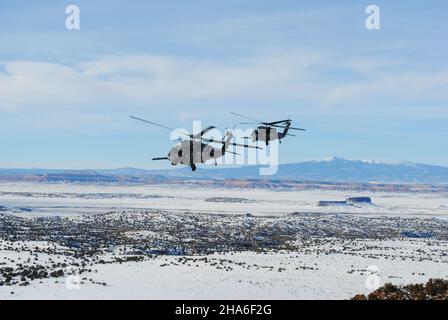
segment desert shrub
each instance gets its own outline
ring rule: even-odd
[[[425,289],[426,293],[431,296],[435,296],[448,293],[448,281],[447,281],[440,279],[430,279],[426,284]]]
[[[433,300],[448,300],[448,281],[441,279],[429,279],[426,284],[411,284],[403,286],[397,286],[390,283],[387,283],[383,286],[372,292],[366,297],[360,294],[352,298],[352,300],[366,300],[364,299],[373,300],[424,300],[428,299]]]

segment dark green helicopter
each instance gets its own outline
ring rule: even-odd
[[[263,141],[267,145],[269,145],[269,141],[279,140],[279,144],[283,138],[287,136],[296,136],[287,132],[291,130],[305,131],[307,129],[291,127],[292,120],[290,119],[276,121],[270,122],[265,122],[233,112],[230,114],[236,115],[243,118],[254,121],[249,123],[247,122],[240,124],[255,124],[259,125],[251,134],[250,138],[251,138],[253,142],[259,141]],[[278,132],[277,128],[283,129],[283,132]]]

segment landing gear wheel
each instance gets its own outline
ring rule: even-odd
[[[190,164],[190,166],[193,172],[194,171],[196,170],[196,165],[194,164]]]

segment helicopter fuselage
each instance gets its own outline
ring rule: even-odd
[[[237,154],[232,151],[226,151],[231,146],[238,146],[248,148],[263,149],[257,146],[251,146],[244,144],[232,142],[233,136],[232,131],[228,130],[222,140],[217,140],[212,138],[204,138],[203,136],[212,129],[216,129],[216,127],[212,126],[207,127],[199,133],[193,134],[187,134],[178,130],[156,123],[138,117],[130,116],[133,119],[154,125],[188,137],[190,140],[184,140],[170,149],[170,151],[166,157],[160,157],[152,158],[152,160],[169,160],[173,166],[178,164],[189,165],[193,171],[196,171],[196,163],[206,163],[208,160],[215,159],[215,165],[217,165],[217,159],[223,156],[227,152],[234,154]],[[210,143],[222,144],[222,148],[216,148],[208,144],[203,143],[202,141],[206,141]]]
[[[269,141],[273,141],[279,139],[283,137],[275,128],[263,126],[259,126],[258,128],[254,130],[251,134],[251,138],[253,142],[260,141],[266,142],[266,146],[269,142]]]
[[[178,164],[189,165],[197,163],[204,163],[211,159],[216,159],[223,156],[223,148],[216,148],[208,144],[205,144],[198,141],[182,141],[181,143],[174,146],[170,151],[167,157],[173,166]]]

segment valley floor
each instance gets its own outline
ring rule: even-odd
[[[399,284],[423,282],[430,278],[448,278],[447,257],[448,242],[400,239],[383,241],[365,240],[342,240],[328,239],[314,241],[304,244],[303,249],[296,252],[285,251],[262,253],[247,252],[231,253],[217,253],[205,256],[159,256],[138,262],[108,263],[110,256],[106,255],[102,257],[106,263],[89,266],[92,270],[81,274],[79,286],[77,280],[71,282],[69,277],[44,279],[33,281],[29,286],[0,286],[0,298],[5,299],[348,299],[359,293],[368,293],[378,286],[388,282]],[[28,253],[22,252],[22,261],[28,257]],[[14,255],[14,259],[18,259],[20,255]]]
[[[430,278],[448,278],[448,226],[445,194],[423,194],[351,193],[336,191],[271,192],[264,190],[195,189],[142,187],[2,184],[0,190],[0,299],[308,299],[348,299],[359,293],[367,293],[387,282],[398,284],[425,282]],[[321,200],[338,200],[360,195],[372,197],[373,205],[319,207],[315,204]]]

